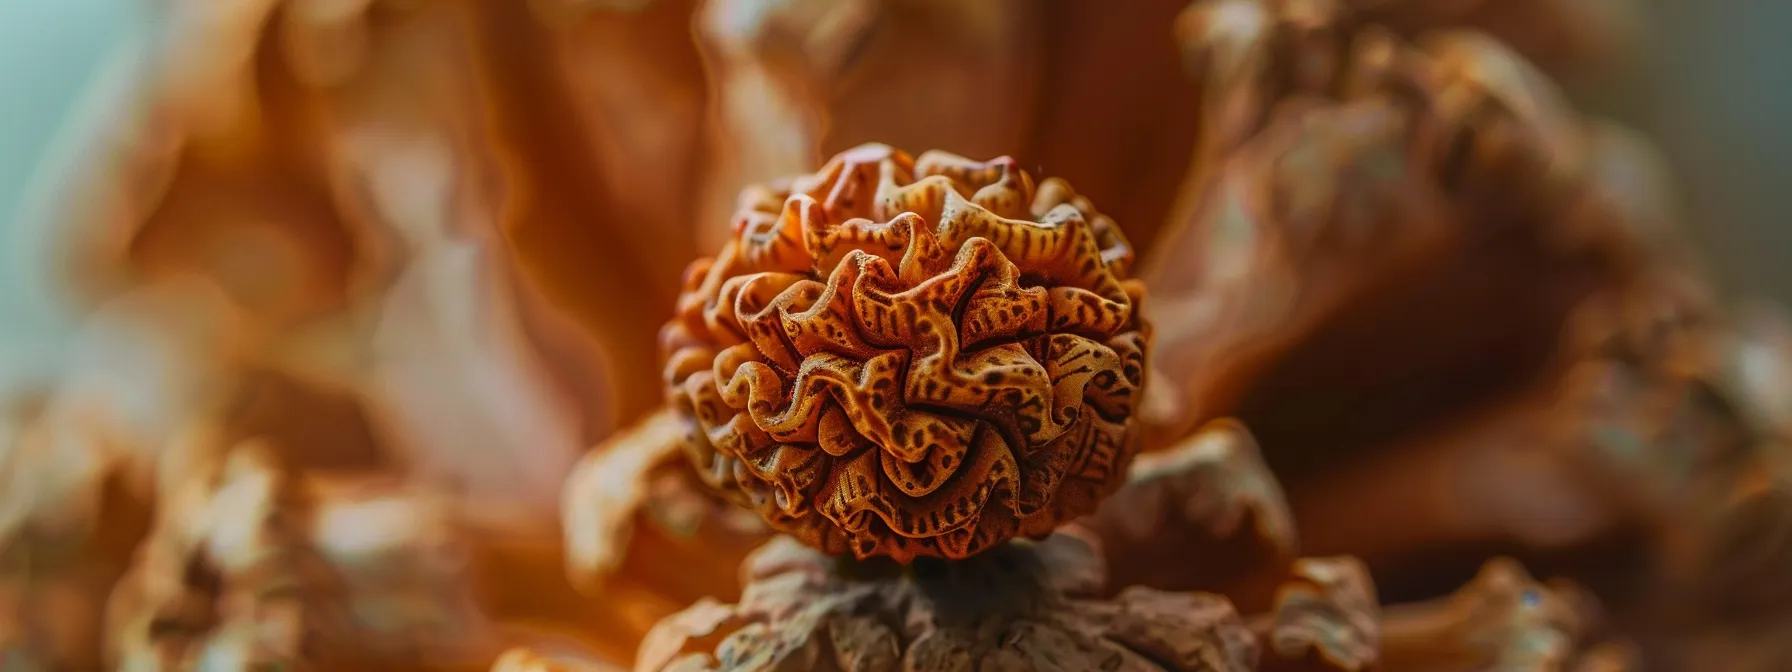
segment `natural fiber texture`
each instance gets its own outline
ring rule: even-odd
[[[1018,535],[1041,536],[1062,520],[1089,512],[1124,472],[1134,447],[1133,404],[1143,376],[1146,335],[1136,307],[1143,289],[1124,277],[1132,252],[1115,228],[1061,182],[1049,180],[1039,187],[1008,158],[981,163],[937,152],[914,159],[888,147],[869,144],[836,157],[817,174],[744,192],[733,238],[715,259],[694,264],[674,322],[665,330],[666,374],[673,402],[703,432],[692,456],[709,481],[759,513],[774,527],[829,552],[911,559],[918,556],[964,557]]]

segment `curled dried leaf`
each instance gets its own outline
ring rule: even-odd
[[[1137,310],[1143,287],[1121,274],[1132,252],[1119,232],[1061,183],[1039,187],[1010,159],[979,162],[937,152],[914,158],[885,146],[867,145],[839,155],[816,174],[743,192],[734,237],[716,258],[694,264],[675,320],[663,331],[668,385],[674,408],[700,432],[687,446],[700,474],[723,493],[758,512],[771,526],[829,552],[889,556],[905,562],[919,556],[965,557],[1016,536],[1043,536],[1060,522],[1088,513],[1117,484],[1137,444],[1132,405],[1143,376],[1147,329]]]
[[[641,648],[636,670],[943,670],[1109,669],[1114,670],[1251,670],[1257,659],[1257,644],[1229,603],[1217,596],[1131,588],[1108,601],[1076,597],[1090,588],[1086,576],[1099,573],[1099,555],[1082,540],[1062,534],[1037,543],[1014,542],[967,560],[924,560],[905,570],[885,563],[862,564],[829,558],[784,536],[774,540],[750,557],[744,571],[749,581],[741,603],[729,606],[706,600],[661,623]]]

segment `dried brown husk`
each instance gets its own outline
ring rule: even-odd
[[[735,605],[706,598],[661,622],[643,643],[635,662],[638,670],[1202,669],[1217,670],[1445,672],[1455,670],[1638,670],[1635,647],[1610,639],[1598,601],[1573,583],[1537,583],[1513,560],[1489,562],[1474,580],[1445,599],[1381,607],[1367,564],[1348,556],[1289,559],[1290,550],[1256,554],[1248,575],[1268,575],[1273,593],[1241,619],[1228,598],[1210,593],[1167,593],[1108,572],[1103,559],[1144,553],[1167,568],[1183,558],[1183,581],[1237,588],[1203,553],[1221,550],[1241,536],[1255,537],[1261,546],[1292,545],[1291,530],[1240,534],[1254,507],[1280,508],[1276,495],[1239,496],[1264,486],[1234,486],[1226,476],[1269,478],[1254,461],[1242,426],[1218,422],[1180,451],[1152,456],[1109,504],[1141,505],[1155,535],[1138,535],[1104,511],[1039,542],[1015,541],[962,560],[922,559],[910,565],[827,556],[788,537],[778,537],[756,551],[743,565],[745,591]],[[1109,539],[1128,546],[1118,552],[1101,548]],[[1181,541],[1206,536],[1205,545]]]

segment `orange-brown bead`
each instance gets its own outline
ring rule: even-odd
[[[887,146],[867,145],[842,153],[815,174],[744,191],[732,238],[716,257],[693,265],[674,320],[662,333],[670,397],[695,431],[689,452],[706,480],[781,530],[825,551],[908,560],[921,556],[965,557],[1017,536],[1042,536],[1062,520],[1088,513],[1115,486],[1136,446],[1133,404],[1142,382],[1147,330],[1137,309],[1143,289],[1125,276],[1133,254],[1116,227],[1058,179],[1036,184],[1007,157],[983,163],[932,151],[915,159]]]

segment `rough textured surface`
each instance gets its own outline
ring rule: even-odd
[[[1146,336],[1137,308],[1142,286],[1125,278],[1132,251],[1114,227],[1060,181],[1038,185],[1009,158],[980,163],[937,152],[915,159],[885,146],[867,145],[837,156],[816,174],[744,192],[734,236],[717,258],[695,263],[676,318],[663,332],[671,401],[701,434],[690,452],[704,478],[784,531],[829,552],[910,560],[917,556],[964,557],[1018,535],[1043,536],[1059,522],[1088,512],[1120,480],[1135,447],[1133,403],[1144,372]]]
[[[1127,483],[1101,505],[1097,513],[1074,523],[1098,536],[1113,587],[1140,585],[1175,591],[1198,590],[1222,593],[1247,612],[1266,607],[1272,591],[1283,578],[1298,549],[1296,533],[1278,482],[1264,466],[1248,430],[1240,422],[1217,420],[1171,448],[1140,456],[1134,463]]]
[[[926,671],[989,670],[1137,670],[1236,671],[1253,669],[1258,655],[1255,640],[1225,599],[1209,595],[1164,593],[1142,588],[1127,589],[1111,600],[1079,599],[1100,586],[1101,572],[1095,551],[1076,537],[1059,535],[1038,543],[1016,542],[964,561],[926,560],[906,569],[883,563],[863,565],[831,559],[782,536],[755,553],[745,568],[748,586],[737,606],[705,601],[663,622],[642,646],[636,670],[730,670],[739,672],[781,670]]]

